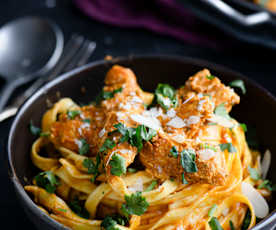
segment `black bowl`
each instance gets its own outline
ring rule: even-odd
[[[86,103],[91,101],[101,89],[103,85],[103,78],[110,67],[114,64],[119,64],[130,68],[136,73],[139,83],[143,89],[152,91],[158,83],[162,82],[171,84],[176,87],[184,84],[188,77],[204,67],[209,68],[213,74],[219,76],[226,85],[231,81],[237,79],[244,79],[247,89],[246,95],[241,95],[241,104],[233,108],[232,115],[241,122],[253,125],[256,127],[260,143],[266,148],[270,149],[272,153],[276,151],[276,143],[275,138],[276,122],[274,121],[276,116],[276,99],[265,89],[240,74],[217,65],[200,60],[182,57],[156,56],[147,56],[145,57],[136,57],[120,58],[110,61],[102,61],[94,62],[83,67],[74,70],[61,76],[55,80],[47,84],[31,97],[22,107],[18,113],[13,123],[9,134],[8,145],[8,154],[10,177],[15,189],[17,195],[23,207],[30,219],[38,229],[67,229],[67,228],[53,220],[41,211],[31,199],[28,194],[24,191],[23,186],[30,183],[33,176],[37,173],[37,169],[32,165],[30,157],[30,151],[34,138],[30,133],[28,129],[28,125],[31,119],[37,126],[40,122],[43,114],[47,109],[47,105],[50,101],[54,104],[60,97],[71,97],[76,103]],[[273,229],[276,224],[276,211],[274,210],[269,216],[252,229]],[[271,211],[276,208],[275,199],[270,204]],[[276,175],[270,174],[270,179],[276,182]],[[276,166],[276,158],[272,156],[272,164]],[[83,88],[87,89],[85,94]]]

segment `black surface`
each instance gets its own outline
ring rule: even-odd
[[[227,43],[224,50],[215,50],[185,43],[167,37],[163,37],[144,30],[135,30],[118,28],[102,24],[94,21],[81,14],[68,0],[59,0],[55,8],[46,8],[46,0],[25,0],[23,1],[13,0],[7,1],[0,1],[0,25],[18,17],[30,15],[43,16],[52,19],[61,26],[67,39],[74,31],[84,35],[88,38],[97,42],[97,48],[90,61],[101,59],[107,54],[115,56],[122,56],[136,54],[175,54],[201,58],[224,65],[236,70],[257,81],[275,95],[276,91],[275,83],[276,83],[275,63],[276,57],[275,52],[255,46],[249,46],[244,43],[234,47],[229,48]],[[5,151],[6,139],[11,122],[10,120],[0,124],[0,134],[1,148],[0,163],[1,161],[0,172],[1,187],[0,191],[1,203],[0,216],[2,226],[7,226],[11,229],[17,229],[21,226],[29,229],[33,229],[16,200],[14,192],[9,182],[5,165],[6,159]],[[256,104],[262,102],[256,98]],[[210,33],[215,33],[215,31],[210,30]]]

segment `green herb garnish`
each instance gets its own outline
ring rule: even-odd
[[[89,145],[85,139],[83,138],[79,140],[79,147],[78,145],[79,149],[79,154],[82,155],[86,155],[89,151]]]
[[[206,143],[201,143],[200,146],[202,149],[210,149],[214,151],[215,152],[217,152],[217,149],[213,146],[210,145]]]
[[[252,167],[248,166],[248,171],[250,175],[250,176],[253,180],[257,180],[261,179],[261,175],[259,173],[255,168],[250,168]]]
[[[70,110],[68,111],[67,112],[67,117],[72,120],[73,119],[77,116],[81,114],[81,111],[77,110]]]
[[[194,150],[190,149],[185,149],[180,153],[181,159],[180,157],[180,162],[184,170],[189,173],[193,173],[198,171],[195,161],[196,157]]]
[[[114,148],[116,144],[115,143],[114,141],[107,138],[99,150],[101,152],[105,152],[109,149],[110,149]]]
[[[241,227],[241,230],[247,230],[250,224],[251,220],[251,213],[249,209],[247,211]]]
[[[231,84],[228,84],[232,87],[235,87],[240,88],[243,94],[247,93],[246,92],[245,84],[244,84],[243,80],[235,80],[229,83]]]
[[[133,173],[137,172],[137,169],[133,168],[127,168],[127,171],[131,173]]]
[[[94,182],[96,178],[99,173],[99,167],[101,160],[99,154],[96,157],[96,163],[94,163],[94,161],[88,158],[83,160],[82,164],[84,165],[82,166],[88,169],[88,174],[93,174],[94,176],[91,180],[94,184]]]
[[[82,202],[76,198],[76,199],[73,200],[73,201],[68,204],[72,211],[76,213],[79,216],[86,219],[89,219],[90,216],[88,211],[85,208],[83,203],[82,205]]]
[[[231,118],[228,113],[225,107],[225,104],[223,103],[219,105],[215,108],[214,113],[216,115],[223,117],[227,119],[231,119]]]
[[[67,212],[67,210],[66,209],[58,208],[59,211],[63,212]]]
[[[46,137],[50,136],[50,132],[42,132],[38,135],[40,135],[40,137]]]
[[[97,95],[95,102],[96,100],[96,104],[101,104],[99,103],[103,100],[105,100],[113,98],[116,93],[122,92],[122,87],[117,89],[116,89],[113,91],[106,91],[102,90],[98,96]]]
[[[154,102],[158,104],[166,110],[167,110],[171,107],[176,107],[178,103],[178,101],[176,97],[175,89],[171,86],[167,84],[158,84],[158,85],[155,91],[155,95]]]
[[[126,173],[126,165],[125,158],[120,155],[116,153],[114,153],[109,163],[111,167],[111,174],[117,176],[121,176],[121,175]]]
[[[258,187],[258,189],[260,189],[264,188],[270,191],[276,191],[276,184],[273,185],[269,180],[264,180]]]
[[[241,128],[242,128],[244,132],[247,132],[247,125],[243,123],[241,123],[239,124]]]
[[[153,190],[158,183],[157,180],[156,180],[152,181],[152,182],[144,191],[144,192],[148,192]]]
[[[232,144],[233,143],[222,143],[224,144],[219,144],[221,151],[223,151],[227,149],[229,153],[233,153],[238,151],[237,150]]]
[[[218,206],[215,204],[214,205],[213,204],[211,208],[210,208],[208,212],[208,216],[211,217],[213,216]]]
[[[40,187],[44,188],[48,193],[54,193],[56,189],[56,187],[60,184],[57,177],[50,171],[46,171],[38,174],[35,178],[36,184]]]
[[[235,230],[235,229],[234,225],[231,219],[230,222],[229,220],[230,230]]]
[[[149,203],[147,202],[145,197],[143,197],[141,192],[135,192],[137,193],[133,193],[130,195],[125,195],[125,199],[126,203],[122,205],[121,209],[125,216],[133,215],[137,215],[139,216],[146,212],[149,205]]]
[[[223,229],[218,220],[216,217],[212,217],[210,221],[208,223],[211,229],[214,230],[223,230]]]
[[[182,183],[184,184],[188,184],[188,181],[186,180],[184,172],[183,172],[181,176],[182,178]]]
[[[38,127],[34,126],[32,120],[31,120],[29,125],[29,129],[32,134],[36,136],[40,135],[41,131],[42,130]]]
[[[90,124],[91,120],[90,118],[87,118],[82,120],[84,121],[82,122]]]
[[[173,158],[178,158],[178,152],[175,146],[173,146],[170,151],[170,156],[175,157]]]
[[[214,78],[216,77],[212,75],[209,75],[205,77],[209,80],[215,79]]]

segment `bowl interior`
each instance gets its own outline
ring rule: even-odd
[[[231,71],[219,66],[202,61],[188,58],[159,56],[159,57],[149,56],[151,57],[143,57],[116,59],[108,62],[104,61],[93,63],[65,74],[44,87],[28,100],[22,108],[15,119],[10,132],[8,145],[9,163],[12,176],[22,185],[30,183],[37,170],[31,163],[30,154],[31,145],[35,139],[30,133],[28,127],[30,120],[36,125],[40,125],[42,115],[48,109],[47,105],[55,102],[61,97],[69,97],[78,103],[87,103],[92,101],[103,86],[103,80],[106,73],[113,64],[119,64],[131,68],[135,73],[139,83],[144,90],[153,91],[158,83],[168,83],[176,87],[183,85],[189,76],[204,68],[209,68],[213,75],[219,76],[223,83],[227,84],[231,81],[237,79],[244,79],[246,86],[247,92],[244,96],[239,92],[241,99],[240,105],[235,106],[231,114],[235,118],[240,122],[248,124],[256,128],[259,142],[262,150],[269,148],[273,154],[276,150],[276,144],[274,130],[276,130],[276,124],[275,120],[276,112],[276,99],[265,90],[238,73]],[[34,207],[34,203],[23,198],[25,205]],[[270,170],[269,178],[276,182],[276,175]],[[276,208],[275,199],[270,202],[271,211]],[[272,154],[272,165],[276,165],[276,159]],[[20,185],[15,188],[21,190],[20,194],[25,193]]]

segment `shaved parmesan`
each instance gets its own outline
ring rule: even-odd
[[[166,114],[169,118],[170,116],[170,118],[175,117],[176,113],[177,112],[173,109],[169,109]]]
[[[130,115],[131,119],[136,122],[140,124],[144,125],[155,130],[160,130],[162,129],[160,124],[159,120],[153,117],[149,117],[137,114],[134,114]]]
[[[170,120],[167,124],[167,126],[171,126],[175,128],[182,128],[187,125],[185,123],[180,117],[176,116],[174,118]]]
[[[216,152],[211,149],[205,148],[207,149],[202,149],[198,151],[198,155],[199,154],[201,159],[204,160],[209,160],[215,156],[216,154]]]
[[[185,139],[185,136],[181,134],[177,134],[179,135],[175,135],[171,137],[173,140],[179,143],[184,143]]]
[[[208,121],[215,123],[224,127],[231,128],[234,126],[232,122],[229,120],[221,116],[216,116],[218,115],[213,114],[211,118],[208,119]]]
[[[256,217],[261,218],[263,218],[267,216],[269,212],[269,207],[266,201],[251,184],[244,182],[241,183],[242,192],[248,199],[251,203],[254,209],[254,210]]]
[[[265,179],[266,179],[267,174],[271,163],[271,152],[267,149],[262,160],[261,164],[262,178]]]
[[[134,193],[137,192],[142,192],[143,190],[143,181],[141,177],[138,177],[134,184],[133,184],[130,186],[128,188],[129,191]]]
[[[187,118],[186,121],[187,125],[197,124],[200,120],[200,117],[198,116],[191,116]]]

